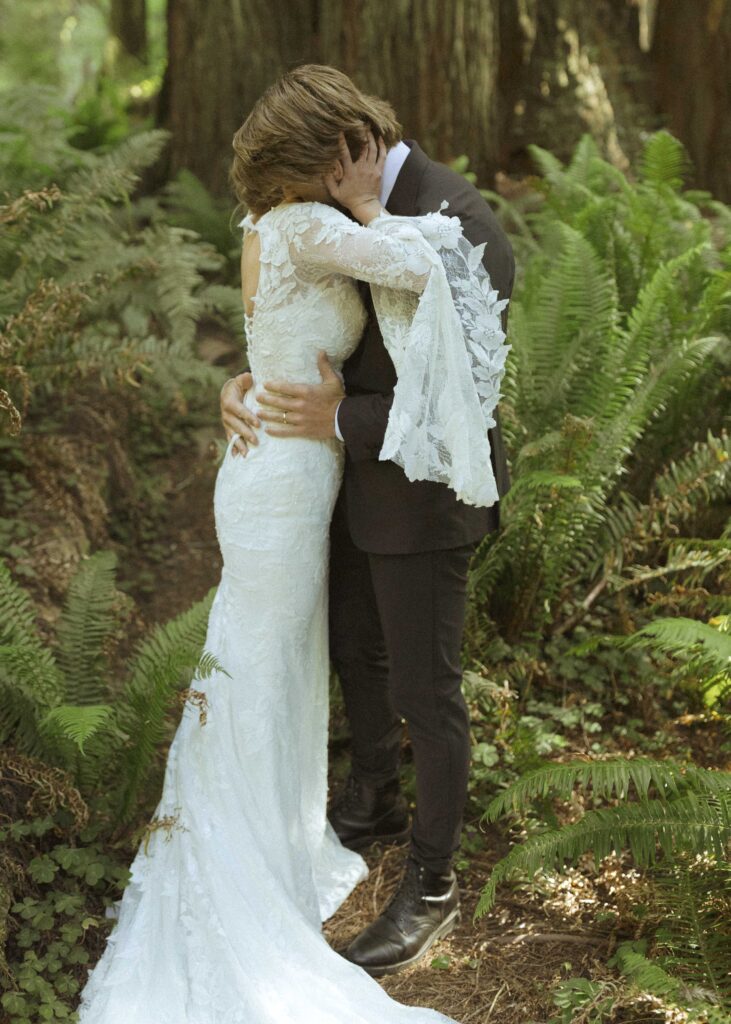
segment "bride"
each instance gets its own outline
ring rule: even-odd
[[[232,437],[216,479],[214,507],[224,569],[209,620],[206,648],[222,667],[205,682],[206,715],[188,703],[169,752],[162,795],[147,840],[138,850],[108,946],[81,994],[80,1024],[450,1024],[434,1010],[403,1006],[390,999],[374,979],[329,948],[320,927],[368,873],[362,857],[342,846],[326,820],[328,695],[327,607],[328,527],[342,472],[341,446],[334,440],[281,439],[263,432],[244,458],[235,456]],[[441,213],[412,218],[390,217],[377,199],[386,150],[365,125],[345,126],[340,138],[319,138],[315,101],[292,111],[290,145],[282,146],[283,125],[273,125],[268,149],[251,143],[247,125],[267,123],[267,92],[236,136],[235,182],[250,212],[243,221],[242,287],[249,358],[255,383],[274,378],[317,383],[319,350],[338,368],[359,343],[366,315],[357,281],[368,282],[399,380],[382,457],[397,460],[410,478],[446,481],[465,501],[487,505],[496,499],[485,426],[494,408],[504,352],[502,332],[485,329],[495,318],[495,296],[475,250],[464,240],[458,221]],[[269,168],[266,191],[260,187],[262,162]],[[257,411],[254,387],[245,402]]]

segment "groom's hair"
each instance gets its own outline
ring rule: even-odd
[[[357,159],[365,143],[368,128],[390,148],[401,139],[401,129],[392,106],[380,98],[365,94],[342,72],[331,66],[308,64],[295,68],[283,76],[259,98],[246,120],[233,137],[234,158],[230,175],[232,185],[239,200],[254,213],[262,214],[282,200],[286,190],[296,190],[298,184],[311,184],[314,179],[331,171],[339,154],[339,133],[343,132],[353,159]]]

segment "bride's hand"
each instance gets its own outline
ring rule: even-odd
[[[220,393],[221,417],[228,441],[235,435],[239,435],[232,447],[233,455],[239,454],[246,456],[249,447],[259,445],[256,429],[260,426],[259,418],[244,405],[244,396],[253,384],[253,377],[248,370],[225,382]]]
[[[340,156],[335,170],[324,179],[330,194],[343,206],[349,209],[354,216],[363,224],[367,224],[384,210],[379,198],[381,181],[386,157],[387,149],[382,137],[377,143],[370,129],[367,134],[367,141],[357,161],[353,161],[343,133],[339,136]]]

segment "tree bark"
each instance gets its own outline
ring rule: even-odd
[[[285,68],[312,58],[316,8],[315,0],[235,0],[167,0],[168,63],[159,105],[158,122],[172,132],[167,173],[173,174],[183,167],[191,171],[215,194],[227,194],[232,137],[261,93]]]
[[[731,75],[731,0],[594,0],[433,0],[217,0],[168,0],[169,61],[159,105],[159,122],[173,132],[167,174],[184,167],[194,172],[214,193],[227,195],[232,136],[262,91],[286,69],[303,62],[330,63],[348,72],[360,86],[393,102],[407,137],[416,137],[431,156],[445,161],[466,154],[481,184],[491,186],[496,169],[521,174],[532,169],[525,149],[532,141],[566,159],[582,133],[589,131],[616,166],[626,168],[641,145],[642,133],[665,124],[685,142],[695,163],[698,183],[729,199],[731,138]]]
[[[651,127],[654,115],[647,97],[651,76],[648,59],[640,51],[638,13],[624,0],[598,0],[590,5],[581,0],[501,0],[500,71],[498,84],[501,106],[502,164],[513,171],[529,172],[531,163],[526,151],[528,144],[538,144],[565,160],[582,134],[588,132],[595,138],[604,154],[624,170],[639,145],[639,128]]]
[[[727,202],[731,200],[731,49],[731,2],[727,0],[696,0],[691,5],[682,0],[663,0],[658,4],[650,53],[655,75],[657,113],[669,130],[684,142],[694,165],[695,183]]]
[[[112,0],[110,15],[110,26],[112,32],[120,42],[125,53],[141,60],[145,59],[147,51],[146,0]]]
[[[494,170],[497,151],[496,83],[498,46],[497,0],[371,0],[367,5],[358,0],[239,0],[168,0],[169,61],[157,119],[173,133],[169,172],[186,166],[216,193],[225,193],[231,138],[263,90],[285,70],[302,62],[330,63],[348,72],[361,87],[392,101],[408,135],[417,137],[431,155],[446,160],[466,153],[481,176]]]
[[[499,52],[498,0],[372,0],[367,4],[353,0],[320,0],[320,59],[343,68],[363,89],[386,98],[394,105],[407,137],[416,138],[431,157],[444,161],[467,154],[472,169],[483,179],[494,174],[499,149],[497,79]]]

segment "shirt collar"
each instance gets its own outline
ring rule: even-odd
[[[386,206],[399,173],[411,151],[403,141],[399,141],[395,146],[388,150],[385,161],[381,184],[380,199],[382,206]]]

